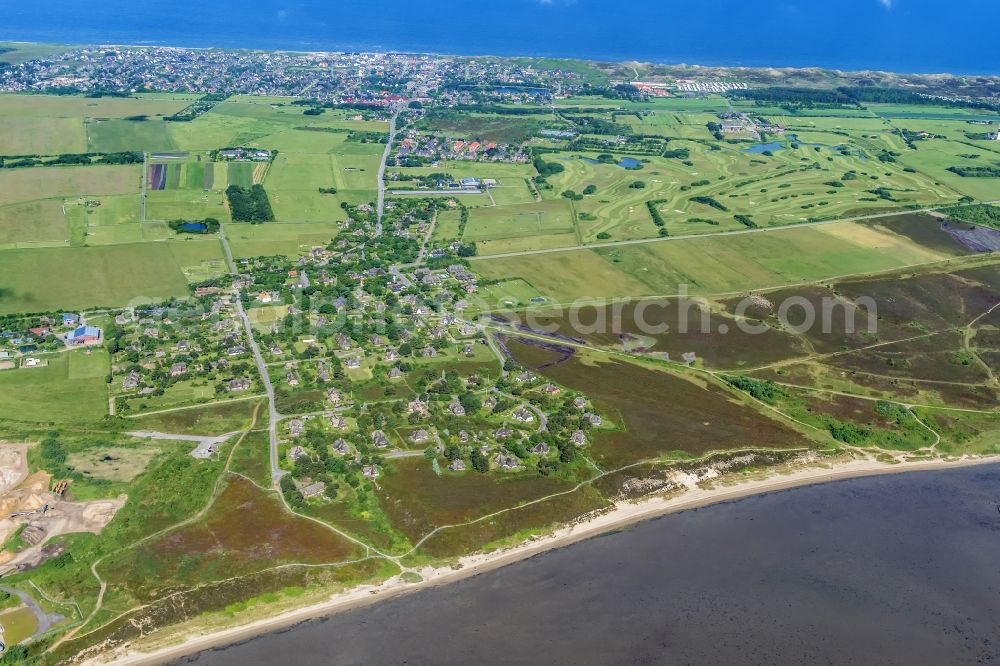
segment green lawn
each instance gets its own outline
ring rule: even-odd
[[[718,294],[768,288],[850,274],[882,271],[943,259],[945,255],[902,236],[885,232],[861,223],[843,222],[825,225],[729,236],[708,236],[588,250],[579,250],[491,259],[487,257],[474,261],[473,268],[488,279],[522,278],[545,296],[558,301],[578,299],[628,297],[675,294],[684,285],[690,293]]]
[[[158,300],[187,294],[187,284],[182,267],[192,267],[213,259],[221,259],[221,251],[217,240],[199,240],[174,243],[138,243],[88,247],[0,250],[0,313],[48,311],[67,308],[78,309],[105,306],[120,306],[138,299]]]
[[[110,369],[108,354],[102,349],[90,351],[76,351],[43,355],[39,357],[47,361],[46,367],[22,368],[0,371],[0,413],[3,417],[16,420],[43,423],[60,423],[97,420],[107,413],[108,408],[106,376]]]

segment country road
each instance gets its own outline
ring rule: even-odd
[[[790,224],[779,226],[742,229],[706,234],[693,234],[615,241],[518,251],[469,257],[470,261],[484,261],[495,259],[585,250],[607,248],[611,248],[642,244],[718,237],[782,231],[844,222],[869,220],[906,214],[931,213],[949,205],[936,207],[907,210],[900,210],[892,212]],[[998,201],[990,201],[985,203],[994,204]]]
[[[237,311],[242,321],[264,387],[268,402],[268,425],[270,452],[270,462],[272,481],[277,482],[283,474],[278,464],[278,446],[277,427],[281,417],[276,408],[274,389],[270,379],[266,364],[260,351],[259,345],[255,338],[253,328],[242,302],[237,294],[235,301]],[[220,237],[229,271],[232,276],[237,275],[237,270],[223,224],[220,228]]]
[[[397,107],[390,119],[388,138],[380,163],[377,174],[378,193],[377,198],[377,215],[375,235],[377,238],[383,234],[382,221],[384,210],[385,189],[384,175],[387,163],[395,137],[397,121],[403,107]]]

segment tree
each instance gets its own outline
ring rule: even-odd
[[[477,448],[473,448],[471,455],[471,463],[474,470],[480,473],[487,473],[489,470],[489,462],[485,455]]]
[[[477,412],[481,409],[482,405],[480,398],[471,392],[468,392],[459,397],[459,401],[467,414],[473,414]]]

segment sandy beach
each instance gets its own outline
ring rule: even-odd
[[[667,497],[653,497],[632,503],[621,503],[601,513],[509,549],[463,557],[456,566],[421,569],[422,582],[408,583],[396,577],[374,586],[363,586],[331,596],[328,600],[228,629],[190,636],[182,642],[149,652],[110,653],[84,663],[144,665],[162,663],[205,650],[235,643],[263,634],[286,628],[302,622],[381,601],[392,597],[459,580],[501,567],[551,549],[563,547],[600,534],[617,530],[647,519],[758,494],[864,476],[947,469],[1000,462],[1000,455],[951,461],[933,460],[892,464],[870,460],[855,460],[799,467],[767,478],[742,479],[719,477],[714,480],[716,487],[704,488],[689,484],[682,493]]]

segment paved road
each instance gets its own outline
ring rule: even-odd
[[[377,175],[378,181],[377,212],[377,218],[375,236],[381,236],[383,231],[382,226],[382,220],[384,212],[385,185],[384,180],[384,175],[389,155],[390,155],[396,132],[396,126],[399,115],[403,107],[397,107],[390,120],[388,140],[382,156]]]
[[[141,177],[140,217],[140,221],[143,222],[146,220],[147,186],[148,172],[148,157],[145,153]]]
[[[278,446],[277,427],[281,417],[276,409],[274,389],[258,344],[255,338],[252,325],[242,303],[237,294],[235,301],[238,313],[243,323],[265,391],[268,401],[268,425],[270,449],[270,461],[272,480],[276,483],[284,473],[278,466]],[[237,271],[225,231],[225,226],[220,227],[220,238],[222,243],[227,264],[232,275],[237,275]]]
[[[590,249],[610,248],[642,244],[717,237],[792,230],[806,227],[833,224],[843,222],[868,220],[905,214],[930,213],[938,210],[942,207],[908,210],[900,210],[893,212],[790,224],[780,226],[749,229],[743,229],[706,234],[691,234],[596,243],[559,247],[528,250],[470,257],[469,261],[478,261],[511,257],[545,254]]]

